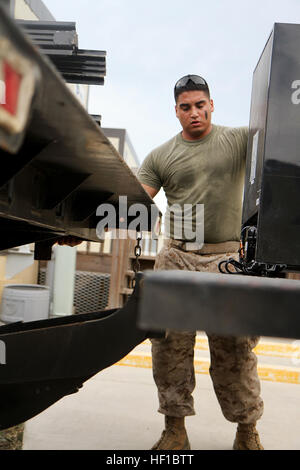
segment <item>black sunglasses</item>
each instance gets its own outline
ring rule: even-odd
[[[174,88],[175,90],[181,88],[185,87],[189,81],[190,80],[196,85],[203,85],[207,87],[208,86],[206,81],[201,77],[197,75],[188,75],[183,77],[177,81]]]

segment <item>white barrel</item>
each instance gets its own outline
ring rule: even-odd
[[[49,289],[47,286],[43,286],[36,284],[12,284],[4,287],[2,296],[1,313],[0,318],[2,322],[9,323],[20,321],[25,322],[47,319],[49,312]]]

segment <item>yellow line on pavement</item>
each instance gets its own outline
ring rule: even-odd
[[[278,366],[264,365],[258,365],[258,374],[261,380],[285,383],[300,384],[300,368],[296,368],[285,366],[284,367]],[[151,355],[146,353],[137,351],[129,354],[121,360],[116,363],[116,365],[125,366],[147,368],[152,368],[152,360]],[[194,363],[196,373],[205,374],[209,373],[210,360],[203,358],[195,358]]]
[[[268,342],[261,342],[254,348],[254,352],[258,355],[261,355],[277,357],[287,357],[287,358],[291,357],[300,358],[300,341],[292,343]],[[208,350],[208,343],[207,339],[203,338],[196,338],[196,344],[195,349],[200,350]]]
[[[300,369],[290,367],[286,366],[284,367],[276,366],[262,365],[258,365],[258,374],[261,380],[271,381],[276,382],[296,384],[300,384]]]
[[[300,340],[296,340],[292,343],[278,342],[266,342],[260,341],[258,345],[254,348],[254,352],[258,355],[266,356],[291,358],[300,359]],[[207,338],[197,337],[196,342],[195,349],[198,350],[209,351],[208,342]],[[143,344],[150,345],[150,341],[146,340]]]
[[[137,352],[135,353],[130,353],[122,359],[115,364],[116,365],[147,368],[152,368],[152,360],[151,355]]]

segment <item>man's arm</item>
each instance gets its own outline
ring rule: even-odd
[[[143,184],[142,185],[142,186],[152,199],[153,198],[154,198],[159,191],[159,190],[150,186]]]

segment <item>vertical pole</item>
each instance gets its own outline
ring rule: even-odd
[[[76,254],[77,252],[76,247],[62,246],[56,245],[54,249],[55,251],[54,280],[53,278],[53,291],[52,316],[64,316],[73,314],[74,284],[76,265]]]
[[[120,301],[121,278],[121,274],[123,270],[123,258],[124,244],[124,240],[120,240],[119,238],[115,238],[113,241],[111,272],[110,283],[109,299],[108,308],[116,308],[121,306]]]

